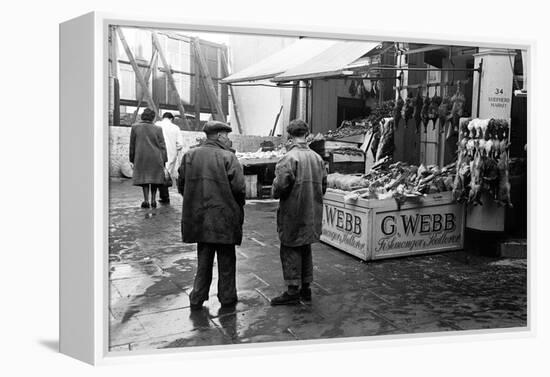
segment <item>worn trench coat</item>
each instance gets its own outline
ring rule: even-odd
[[[307,245],[319,241],[321,235],[323,196],[326,190],[326,179],[327,175],[324,162],[320,156],[309,148],[306,143],[293,144],[277,164],[275,171],[276,176],[273,183],[272,190],[273,196],[280,199],[277,214],[277,228],[281,244],[292,247]]]
[[[206,140],[202,146],[190,150],[184,155],[179,169],[178,190],[183,196],[182,223],[182,232],[183,242],[190,243],[200,242],[205,243],[230,244],[240,245],[242,240],[242,226],[244,218],[244,209],[246,188],[243,170],[236,156],[223,144],[216,141]]]
[[[133,185],[154,184],[163,184],[165,175],[164,171],[167,160],[167,151],[162,130],[161,128],[149,122],[140,121],[132,126],[130,137],[129,154],[129,161],[134,164],[133,181]]]

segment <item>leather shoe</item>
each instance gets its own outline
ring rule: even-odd
[[[280,295],[274,298],[270,302],[272,306],[281,305],[292,305],[299,304],[300,300],[300,295],[298,294],[290,294],[287,292],[285,292]]]

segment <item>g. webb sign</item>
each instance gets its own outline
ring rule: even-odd
[[[457,249],[462,247],[464,213],[462,206],[452,203],[433,205],[429,205],[399,210],[388,210],[384,208],[374,208],[362,207],[325,200],[324,204],[322,241],[330,244],[365,260],[385,258],[393,256],[417,254],[442,250]]]

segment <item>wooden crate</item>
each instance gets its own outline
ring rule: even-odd
[[[355,155],[335,153],[330,153],[328,158],[329,166],[329,173],[356,174],[363,174],[365,171],[365,155]]]
[[[414,202],[407,202],[398,208],[395,200],[373,200],[361,199],[345,202],[344,197],[346,192],[329,189],[324,197],[321,241],[366,261],[371,260],[462,249],[464,243],[465,205],[454,202],[450,192],[431,194]]]

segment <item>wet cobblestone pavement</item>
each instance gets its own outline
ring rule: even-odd
[[[112,180],[110,186],[110,243],[110,351],[116,351],[310,339],[499,328],[522,327],[527,326],[527,269],[525,260],[484,257],[468,251],[458,251],[365,263],[323,243],[313,244],[314,274],[313,301],[294,306],[270,307],[269,300],[284,290],[275,222],[276,202],[251,202],[246,205],[243,243],[237,250],[237,283],[239,302],[236,308],[229,310],[221,308],[216,296],[217,270],[215,265],[210,297],[202,311],[190,312],[189,298],[196,266],[196,245],[182,244],[180,231],[181,197],[171,188],[171,205],[147,210],[139,208],[142,191],[126,180]]]

